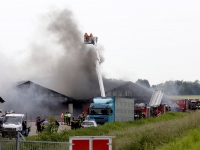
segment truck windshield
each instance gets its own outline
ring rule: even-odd
[[[111,113],[111,109],[109,108],[101,109],[103,108],[90,108],[89,110],[89,114],[92,115],[96,114],[109,115]]]
[[[22,117],[20,116],[6,116],[4,120],[4,123],[6,123],[9,124],[7,123],[20,124],[21,123]]]

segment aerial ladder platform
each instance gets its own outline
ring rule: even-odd
[[[161,90],[155,90],[154,93],[153,93],[149,103],[150,108],[151,107],[155,107],[160,105],[161,103],[162,97],[163,99],[164,92]]]
[[[97,45],[98,37],[94,37],[92,33],[89,35],[86,33],[84,35],[84,43],[87,44],[92,44],[94,45],[96,50],[97,60],[95,62],[96,66],[96,70],[99,82],[100,89],[101,93],[101,97],[104,99],[106,99],[105,91],[102,77],[101,73],[101,69],[100,64],[101,62],[98,49],[97,50]]]

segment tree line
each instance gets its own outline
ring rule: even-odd
[[[138,84],[148,88],[150,88],[154,90],[163,90],[165,94],[172,95],[200,95],[200,81],[198,80],[193,81],[195,82],[179,80],[171,81],[167,81],[164,83],[159,84],[150,86],[148,80],[137,79],[136,84]]]

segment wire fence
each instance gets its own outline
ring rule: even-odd
[[[24,141],[20,140],[19,145],[19,150],[69,150],[69,142],[56,142],[40,141]],[[0,140],[0,150],[17,150],[17,140]]]

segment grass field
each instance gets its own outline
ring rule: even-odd
[[[169,95],[167,96],[173,99],[200,99],[200,95]]]
[[[163,146],[160,150],[199,150],[200,148],[200,128],[196,128],[198,129],[194,129],[189,132],[185,137],[176,139],[176,140],[170,143]]]
[[[183,112],[171,112],[167,113],[155,118],[143,119],[138,121],[120,122],[107,123],[107,124],[101,126],[81,129],[75,130],[63,130],[62,132],[56,133],[45,132],[37,135],[38,136],[31,136],[26,139],[29,140],[52,141],[63,142],[69,142],[69,137],[74,136],[116,136],[116,146],[117,150],[158,150],[162,149],[164,150],[169,148],[175,144],[172,142],[178,139],[183,140],[183,144],[188,134],[191,130],[199,129],[200,125],[200,109],[199,111],[182,113]],[[163,147],[166,145],[168,147]],[[169,144],[172,143],[172,145]]]

